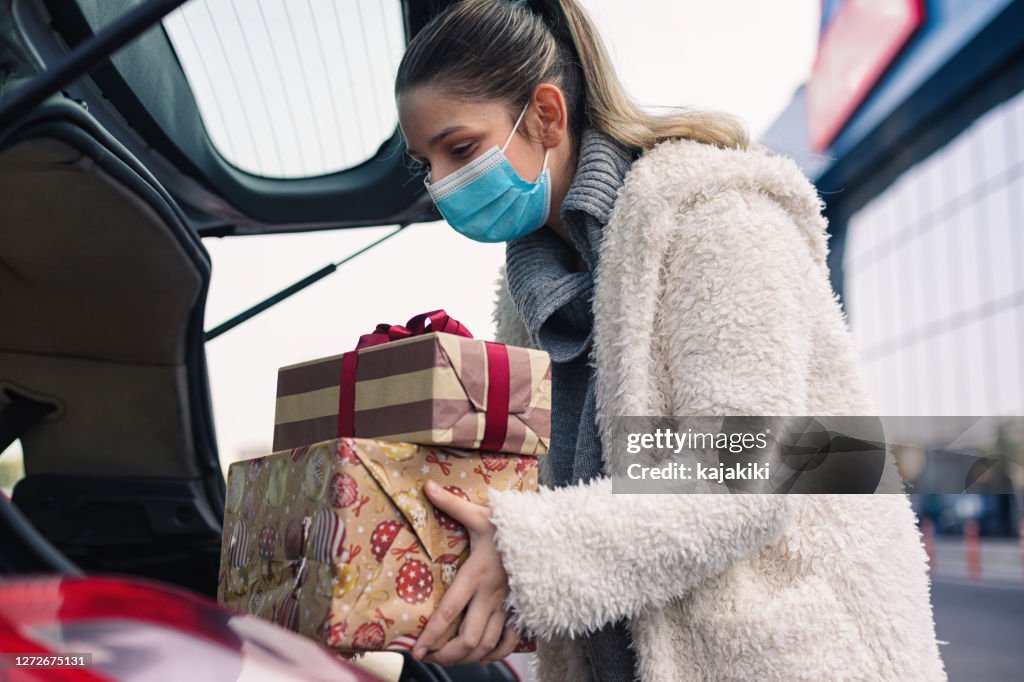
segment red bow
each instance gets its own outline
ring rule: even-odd
[[[391,325],[387,323],[381,323],[376,326],[374,332],[360,336],[356,350],[408,337],[435,332],[441,332],[454,334],[468,338],[474,338],[468,329],[458,321],[451,317],[442,309],[419,314],[413,317],[404,325]]]
[[[469,330],[441,309],[415,315],[404,325],[378,324],[373,333],[361,335],[355,350],[342,354],[338,422],[338,436],[355,436],[355,382],[358,350],[409,337],[437,332],[449,333],[468,338],[474,338]],[[485,342],[488,369],[487,412],[485,419],[484,437],[478,448],[485,451],[497,451],[505,441],[507,427],[510,381],[507,349],[501,344]]]

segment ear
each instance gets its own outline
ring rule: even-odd
[[[543,142],[546,147],[551,148],[557,146],[567,133],[568,119],[566,103],[563,93],[556,85],[549,83],[541,83],[535,88],[533,96],[533,110],[528,114],[531,136]]]

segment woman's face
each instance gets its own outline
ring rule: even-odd
[[[400,94],[397,101],[399,124],[406,140],[410,158],[429,172],[429,181],[435,184],[495,145],[502,147],[516,122],[514,117],[510,120],[507,105],[496,101],[482,102],[449,96],[433,88],[419,87]],[[564,124],[560,126],[556,141],[549,130],[539,134],[545,127],[543,118],[551,107],[535,94],[519,127],[504,153],[522,179],[534,182],[542,169],[545,147],[556,147],[564,136]],[[522,134],[526,129],[534,133],[532,140]],[[556,171],[551,158],[549,162],[553,179]],[[551,91],[545,91],[544,98],[552,99]]]

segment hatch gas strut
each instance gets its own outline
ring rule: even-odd
[[[257,315],[334,272],[337,268],[395,235],[412,223],[403,223],[395,229],[339,261],[329,264],[251,307],[205,333],[205,341],[209,341]]]
[[[38,105],[68,84],[89,71],[99,63],[149,29],[165,16],[183,4],[188,0],[148,0],[122,15],[79,44],[56,63],[11,93],[8,100],[0,103],[0,136]]]

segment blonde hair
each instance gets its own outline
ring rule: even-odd
[[[722,112],[674,106],[670,112],[654,114],[641,109],[626,93],[604,45],[587,13],[576,0],[464,0],[455,3],[435,17],[411,40],[399,66],[395,84],[395,96],[414,87],[429,86],[467,98],[504,101],[513,120],[538,83],[552,82],[562,90],[568,106],[570,134],[578,145],[586,122],[629,147],[646,150],[667,139],[682,138],[723,147],[745,149],[750,145],[749,134],[740,119]]]

